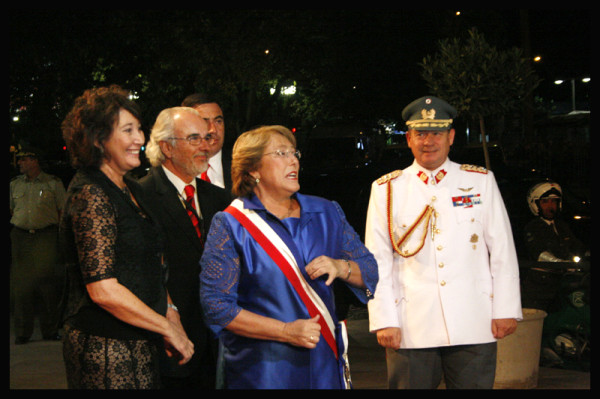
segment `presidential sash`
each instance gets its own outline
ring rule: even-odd
[[[306,281],[301,272],[293,253],[272,228],[254,211],[245,209],[241,200],[236,199],[224,210],[235,218],[250,234],[282,271],[305,305],[311,318],[320,315],[319,322],[321,326],[321,334],[335,356],[339,361],[338,347],[336,341],[336,327],[332,316],[321,298]],[[345,364],[344,371],[347,388],[350,384],[349,377],[349,370],[346,351],[347,345],[347,334],[344,323],[339,323],[342,333],[344,351],[341,355]]]

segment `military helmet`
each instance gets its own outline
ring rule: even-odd
[[[539,183],[533,186],[529,191],[527,197],[527,201],[530,209],[532,213],[536,216],[540,216],[539,204],[539,200],[543,198],[559,198],[559,205],[558,209],[561,210],[562,206],[562,191],[561,186],[557,183],[550,181],[544,181],[546,182]]]

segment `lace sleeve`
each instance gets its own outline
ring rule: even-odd
[[[378,269],[376,260],[372,254],[361,241],[359,236],[353,228],[348,222],[343,211],[338,203],[334,202],[343,225],[342,250],[342,256],[346,259],[355,261],[359,266],[363,280],[366,286],[366,291],[353,287],[349,285],[353,292],[364,302],[372,297],[378,281]]]
[[[235,249],[234,243],[225,214],[221,212],[216,214],[213,218],[201,260],[201,270],[200,282],[201,286],[200,297],[203,308],[209,327],[217,334],[235,318],[241,310],[237,303],[237,290],[240,274],[240,258]]]
[[[80,192],[73,196],[73,209],[72,224],[77,251],[84,284],[110,278],[114,276],[116,230],[116,217],[114,209],[110,202],[108,197],[101,188],[95,185],[85,185]]]

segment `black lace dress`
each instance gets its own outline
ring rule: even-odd
[[[166,266],[162,264],[160,231],[146,213],[132,201],[129,192],[121,190],[99,170],[78,171],[70,184],[61,222],[61,245],[67,268],[67,282],[63,311],[65,335],[63,343],[63,352],[69,388],[81,389],[96,388],[119,389],[158,388],[159,382],[157,363],[157,353],[161,338],[156,334],[139,328],[118,319],[91,301],[86,289],[86,284],[110,278],[115,278],[148,306],[162,315],[166,315]],[[126,180],[127,185],[142,208],[144,204],[134,181]]]

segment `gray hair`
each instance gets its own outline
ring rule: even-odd
[[[152,128],[149,141],[146,150],[146,156],[153,167],[154,166],[159,166],[165,161],[165,157],[159,145],[160,141],[169,141],[174,142],[177,140],[171,140],[175,133],[175,116],[183,112],[188,112],[200,117],[200,114],[195,109],[187,107],[170,107],[160,112]]]

